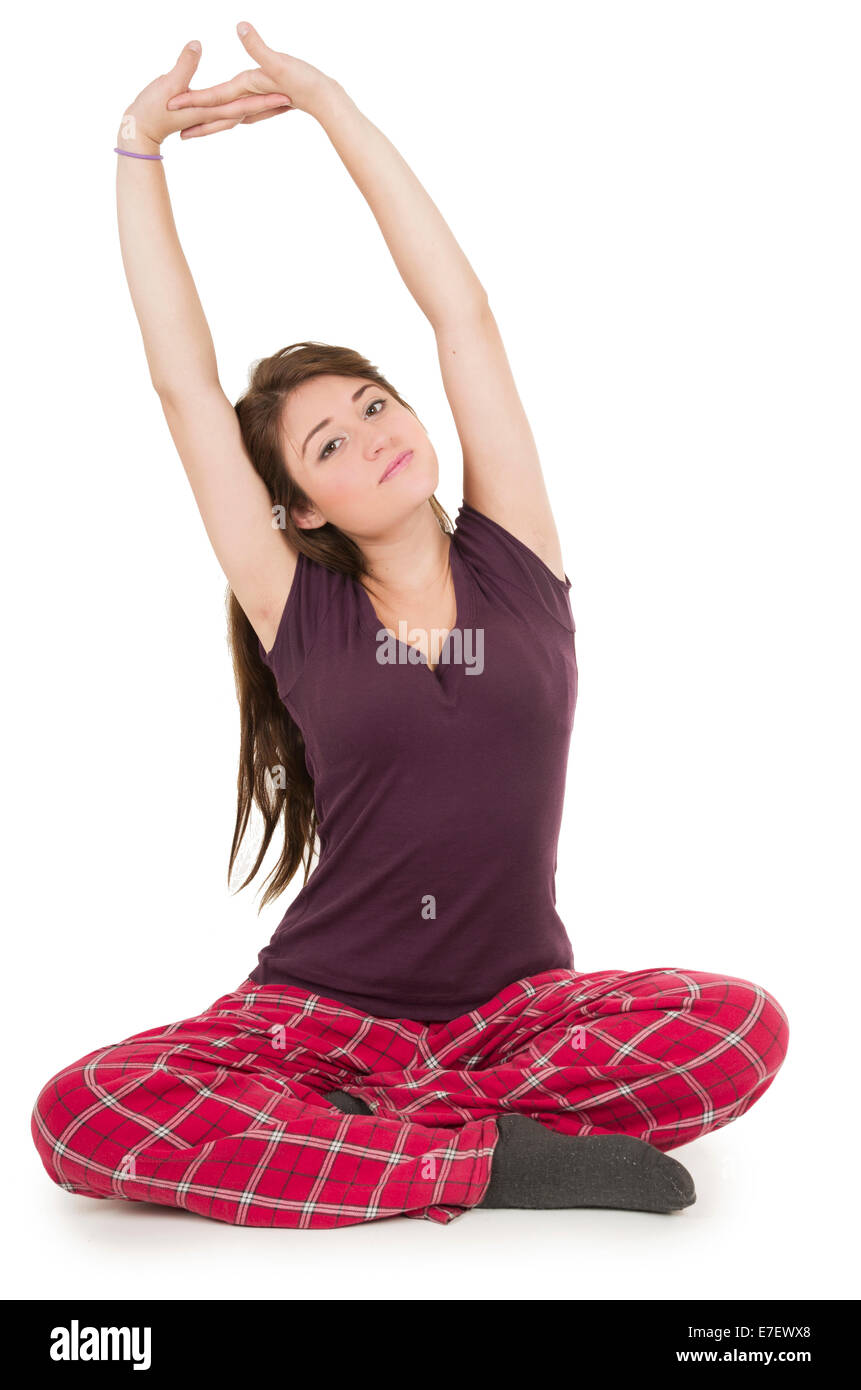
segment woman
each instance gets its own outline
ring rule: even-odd
[[[153,382],[230,591],[230,628],[242,721],[238,807],[231,870],[256,804],[264,830],[250,882],[280,825],[284,845],[262,901],[278,896],[303,863],[305,883],[249,977],[201,1013],[98,1049],[58,1073],[40,1091],[32,1117],[33,1137],[48,1174],[69,1192],[178,1206],[233,1224],[331,1228],[400,1214],[448,1222],[471,1207],[605,1207],[671,1213],[696,1200],[692,1178],[667,1151],[738,1118],[768,1089],[784,1058],[789,1032],[783,1009],[765,990],[738,977],[682,969],[574,971],[570,942],[555,909],[554,872],[578,676],[570,588],[535,446],[485,292],[436,207],[393,147],[333,79],[300,60],[269,49],[250,25],[238,29],[255,67],[221,86],[190,93],[200,45],[187,46],[173,70],[147,87],[127,111],[118,138],[118,211],[123,260]],[[463,449],[463,500],[454,528],[436,498],[438,458],[414,411],[372,364],[352,349],[300,342],[256,364],[247,391],[234,408],[221,391],[210,334],[173,225],[159,146],[173,131],[191,139],[293,108],[317,118],[372,209],[401,275],[435,332],[443,381]]]

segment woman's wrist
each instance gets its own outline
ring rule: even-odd
[[[337,109],[339,103],[347,99],[347,95],[344,89],[334,78],[321,74],[321,78],[307,107],[308,114],[312,115],[324,127],[328,115]]]
[[[116,141],[116,146],[124,150],[142,154],[157,154],[161,152],[160,143],[145,133],[140,127],[135,116],[127,112],[124,116],[118,131]]]

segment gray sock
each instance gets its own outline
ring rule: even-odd
[[[682,1209],[696,1201],[695,1185],[688,1171],[674,1158],[644,1141],[627,1135],[564,1136],[527,1116],[512,1114],[497,1118],[499,1136],[491,1161],[490,1187],[478,1207],[548,1209],[580,1207],[598,1207],[666,1213]]]
[[[361,1099],[354,1097],[343,1091],[334,1090],[326,1094],[323,1098],[345,1113],[372,1115],[373,1111]]]

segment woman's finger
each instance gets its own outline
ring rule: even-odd
[[[241,122],[240,118],[235,118],[201,123],[184,129],[180,133],[180,139],[183,140],[206,135],[232,128]]]
[[[293,109],[291,105],[287,105],[260,112],[244,118],[241,123],[248,125],[281,114],[285,114]]]
[[[188,116],[193,123],[181,129],[180,135],[213,133],[217,130],[226,129],[243,122],[248,123],[258,119],[292,109],[291,105],[283,98],[277,99],[274,103],[271,97],[261,97],[251,96],[227,103],[211,110],[189,111]],[[209,118],[205,121],[194,119],[205,115]]]
[[[228,81],[208,88],[182,91],[170,99],[167,104],[168,109],[181,109],[189,106],[202,107],[216,106],[251,93],[269,94],[274,91],[272,83],[262,72],[246,70]]]
[[[252,116],[264,111],[286,109],[292,105],[289,98],[281,94],[263,95],[247,95],[214,110],[210,113],[213,117],[237,115],[241,117]]]
[[[294,108],[285,106],[235,120],[225,120],[217,122],[208,122],[189,127],[182,133],[194,136],[215,133],[220,130],[232,128],[236,125],[242,124],[249,125],[281,114],[285,114]]]
[[[279,59],[280,55],[268,47],[253,26],[244,21],[237,24],[237,33],[248,52],[265,72]]]
[[[223,120],[239,121],[272,110],[290,109],[289,100],[282,96],[273,96],[245,96],[231,102],[227,102],[213,108],[195,107],[184,112],[183,116],[189,123],[183,130],[194,129],[205,120],[212,122]]]
[[[199,64],[202,52],[202,47],[199,41],[194,40],[185,45],[172,71],[171,76],[179,84],[181,90],[187,88]]]

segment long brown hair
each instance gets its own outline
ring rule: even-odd
[[[230,588],[227,593],[228,629],[240,714],[240,741],[237,812],[228,868],[228,884],[255,804],[263,817],[263,832],[255,862],[237,892],[256,877],[279,822],[283,822],[284,842],[280,857],[267,879],[259,909],[283,891],[302,863],[307,883],[318,837],[313,782],[306,763],[304,738],[279,696],[274,675],[259,655],[258,636]],[[368,360],[350,348],[309,341],[296,343],[252,364],[248,387],[235,406],[243,442],[253,466],[263,480],[282,519],[288,545],[334,571],[357,578],[368,572],[362,550],[330,522],[310,531],[296,526],[290,509],[310,501],[287,471],[282,435],[285,399],[303,382],[326,373],[372,380],[418,418],[415,411]],[[428,500],[442,530],[452,532],[452,522],[434,495]],[[274,769],[284,770],[275,781]]]

